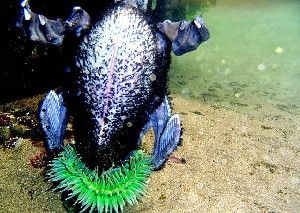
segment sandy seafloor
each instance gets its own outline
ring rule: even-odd
[[[179,113],[184,127],[182,145],[174,152],[173,156],[185,159],[185,163],[168,161],[163,169],[157,171],[151,176],[147,193],[136,206],[126,208],[125,212],[159,213],[164,212],[180,213],[209,212],[258,212],[277,213],[281,212],[294,213],[300,212],[300,118],[299,114],[276,109],[271,112],[266,107],[265,116],[260,117],[238,113],[231,110],[216,107],[199,102],[195,100],[172,95],[173,113]],[[34,169],[30,164],[30,160],[41,148],[33,147],[29,140],[24,140],[18,148],[10,149],[0,148],[0,213],[17,212],[67,212],[60,198],[60,193],[52,192],[50,183],[45,181],[43,169]],[[41,95],[9,104],[20,107],[31,106],[36,107]]]

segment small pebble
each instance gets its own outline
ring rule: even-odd
[[[258,65],[257,68],[259,71],[263,71],[267,68],[266,67],[265,65],[261,63],[261,64]]]
[[[182,157],[170,156],[168,159],[169,162],[181,164],[185,164],[186,162],[186,160]]]
[[[240,93],[236,93],[235,96],[237,98],[239,98],[241,94]]]
[[[205,185],[202,183],[197,183],[196,186],[196,188],[201,190],[202,189],[203,189]]]
[[[279,54],[283,52],[283,48],[279,47],[278,46],[275,50],[276,53],[280,53]]]

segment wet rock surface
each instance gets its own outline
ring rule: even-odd
[[[29,138],[38,140],[42,140],[43,136],[40,126],[38,122],[37,113],[33,109],[27,108],[17,108],[19,107],[14,108],[10,107],[3,105],[0,110],[0,144],[3,144],[5,148],[13,148],[20,145],[23,138]]]

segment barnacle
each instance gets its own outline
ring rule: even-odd
[[[123,212],[123,207],[127,204],[133,205],[145,193],[146,183],[152,171],[151,161],[149,156],[140,150],[135,151],[128,161],[127,161],[117,168],[112,168],[100,174],[99,174],[97,169],[91,170],[83,163],[72,146],[67,145],[57,158],[54,159],[50,165],[51,167],[48,173],[51,182],[59,182],[59,183],[55,190],[64,191],[71,191],[68,195],[68,199],[76,196],[76,203],[81,203],[82,212],[89,210],[89,212],[97,211],[98,213],[107,212]]]

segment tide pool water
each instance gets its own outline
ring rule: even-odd
[[[211,34],[211,38],[195,51],[180,57],[173,57],[169,78],[169,86],[172,93],[179,94],[186,97],[190,97],[217,107],[226,108],[257,117],[264,117],[270,114],[275,117],[278,110],[291,115],[300,115],[300,109],[300,5],[300,1],[294,0],[281,1],[277,0],[255,0],[251,1],[239,0],[205,1],[190,1],[186,0],[184,6],[187,10],[186,17],[190,19],[197,14],[202,15]]]

